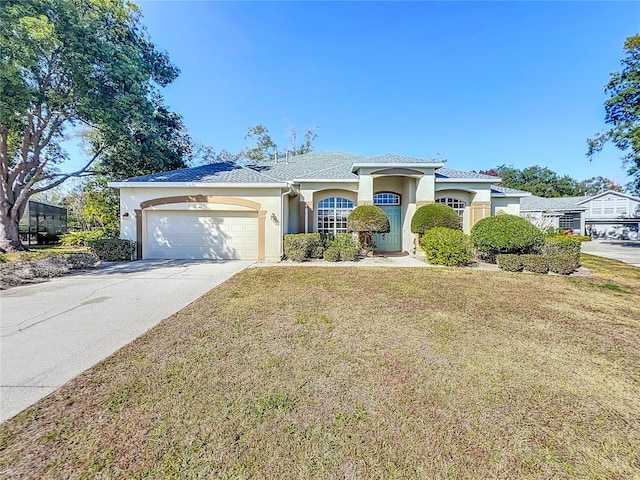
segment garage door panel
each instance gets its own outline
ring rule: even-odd
[[[238,259],[257,260],[257,214],[248,212],[212,212],[208,213],[188,211],[152,211],[147,213],[147,228],[145,258],[196,259]]]

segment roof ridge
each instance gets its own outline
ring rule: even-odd
[[[331,169],[346,165],[351,165],[351,166],[356,162],[349,160],[324,168],[321,168],[317,170],[315,170],[306,174],[302,177],[300,178],[309,178],[310,175],[314,175]],[[369,158],[360,156],[358,157],[365,158]],[[353,156],[357,156],[359,155],[355,155]]]

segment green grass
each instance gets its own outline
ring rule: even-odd
[[[88,252],[88,249],[83,247],[69,247],[45,245],[36,245],[26,246],[25,244],[25,251],[15,252],[0,253],[0,262],[5,263],[16,263],[40,260],[47,257],[64,258],[69,255],[75,253],[84,253]]]
[[[419,269],[278,267],[246,270],[171,317],[134,342],[0,427],[0,475],[4,478],[398,478],[457,479],[498,478],[557,478],[636,479],[640,471],[640,270],[611,260],[586,257],[584,263],[595,272],[587,277],[545,276],[446,268]]]

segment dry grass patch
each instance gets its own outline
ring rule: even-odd
[[[246,270],[165,321],[128,346],[0,427],[0,473],[8,478],[586,478],[600,479],[633,478],[640,473],[640,314],[638,269],[625,269],[616,261],[587,259],[593,277],[573,278],[450,269],[298,268],[263,268]],[[604,284],[618,285],[624,292],[601,288]]]

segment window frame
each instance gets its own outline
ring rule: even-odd
[[[394,192],[387,191],[383,191],[374,194],[373,199],[373,204],[377,206],[401,206],[401,195]],[[380,198],[387,199],[393,199],[393,203],[380,202],[379,200]]]
[[[347,220],[349,213],[355,209],[355,202],[344,197],[339,197],[328,197],[318,201],[316,208],[316,220],[315,224],[317,233],[326,234],[348,233],[347,224]]]
[[[459,216],[462,221],[464,213],[468,205],[466,201],[453,197],[440,197],[435,200],[436,203],[444,204],[454,209]],[[463,205],[462,208],[451,205],[450,203],[456,202]]]

